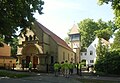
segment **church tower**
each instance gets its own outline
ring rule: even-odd
[[[74,24],[70,31],[68,35],[69,35],[70,41],[70,45],[69,45],[73,50],[76,54],[75,60],[76,59],[75,61],[78,62],[76,63],[80,62],[81,58],[80,60],[80,47],[81,49],[80,40],[80,34],[78,26]]]

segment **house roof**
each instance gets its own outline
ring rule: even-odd
[[[77,25],[74,24],[70,31],[69,35],[74,34],[79,34],[79,30]]]
[[[35,24],[37,24],[39,28],[40,28],[53,39],[57,44],[62,46],[66,48],[71,51],[73,50],[68,46],[66,42],[59,37],[51,31],[41,24],[39,22],[35,21]]]

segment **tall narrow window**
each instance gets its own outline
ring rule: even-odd
[[[65,60],[65,52],[63,52],[63,60]]]
[[[30,42],[32,40],[32,36],[30,34],[29,39],[30,37]]]
[[[36,40],[36,35],[34,35],[34,40]]]
[[[90,51],[90,55],[93,55],[93,51]]]
[[[29,37],[25,36],[25,41],[28,41],[28,38]]]
[[[68,62],[69,60],[69,52],[68,54]]]

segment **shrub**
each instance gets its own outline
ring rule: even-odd
[[[119,72],[120,66],[120,52],[118,49],[117,51],[115,50],[113,51],[107,52],[104,57],[97,60],[95,66],[96,73],[97,72],[102,72],[106,74],[113,74],[120,75],[120,70]]]
[[[28,74],[22,74],[18,73],[20,74],[11,72],[5,71],[0,71],[0,76],[4,77],[17,78],[26,77],[31,75]]]

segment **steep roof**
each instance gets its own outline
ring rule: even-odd
[[[44,26],[38,22],[36,21],[35,20],[35,24],[38,25],[39,29],[40,28],[47,34],[58,44],[66,48],[71,51],[73,50],[68,46],[66,42],[59,37],[48,29]]]
[[[74,24],[70,31],[69,35],[74,34],[79,34],[79,30],[77,25],[75,24]]]
[[[89,46],[90,48],[90,46],[95,44],[98,45],[99,39],[97,36],[95,39]],[[109,45],[110,45],[110,42],[102,38],[101,39],[102,44]]]

